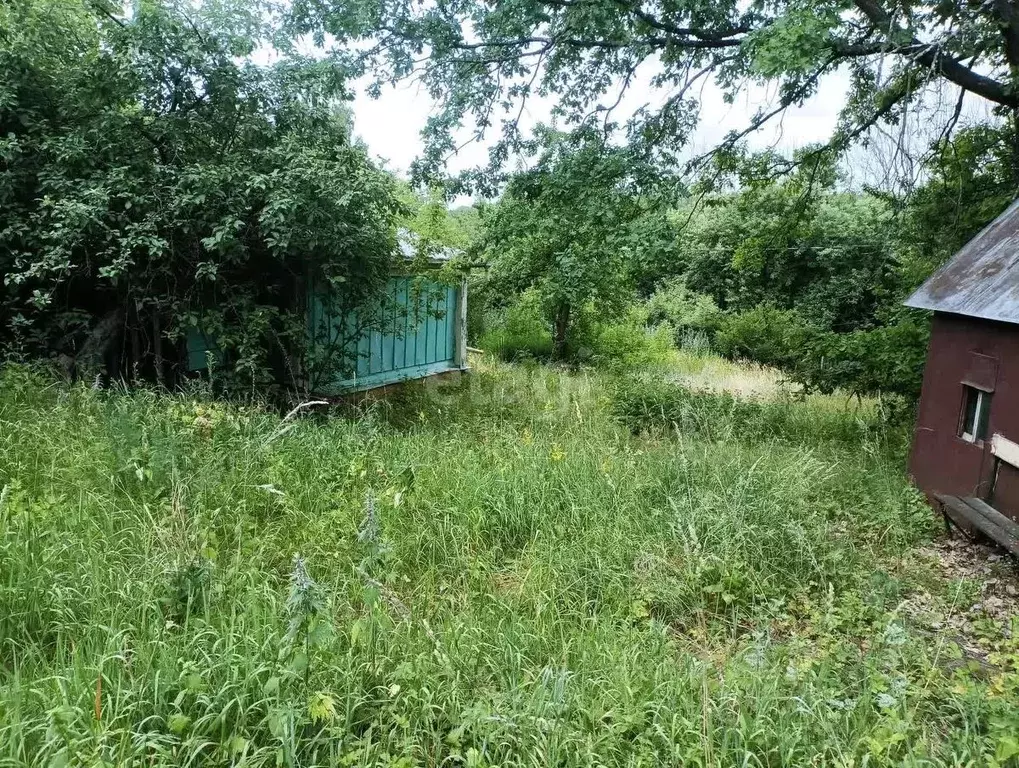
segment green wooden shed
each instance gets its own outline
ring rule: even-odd
[[[326,384],[313,386],[314,394],[339,395],[395,385],[411,380],[461,373],[467,369],[466,325],[467,293],[465,279],[452,284],[437,277],[437,270],[456,254],[448,249],[429,256],[429,268],[422,271],[397,271],[390,277],[377,306],[343,313],[334,313],[323,289],[310,290],[307,297],[308,331],[313,345],[339,345],[346,361],[345,372]],[[195,327],[187,335],[187,367],[193,371],[205,370],[209,353],[216,355],[216,342]],[[418,265],[416,236],[401,230],[398,240],[403,262]]]

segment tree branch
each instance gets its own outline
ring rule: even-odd
[[[719,49],[739,46],[742,42],[742,38],[727,37],[700,39],[678,39],[660,36],[644,37],[634,40],[616,40],[537,36],[529,36],[512,39],[484,41],[475,43],[454,43],[449,47],[459,50],[484,50],[490,48],[514,48],[537,44],[548,46],[560,45],[568,47],[587,48],[622,49],[642,44],[654,49],[664,48],[669,46],[688,49]]]
[[[967,90],[995,103],[1015,108],[1019,106],[1019,98],[1004,84],[990,77],[980,74],[964,65],[957,59],[945,53],[938,44],[924,43],[912,36],[909,43],[899,46],[889,46],[888,51],[908,57],[914,62],[939,73],[946,79]],[[889,14],[877,0],[854,0],[856,6],[871,22],[876,28],[888,37],[890,29],[901,35],[906,31],[897,25]]]
[[[628,0],[612,0],[618,5],[634,16],[653,28],[671,35],[684,38],[691,37],[706,43],[716,43],[730,45],[738,45],[741,41],[733,37],[751,32],[751,28],[743,25],[731,26],[718,30],[713,31],[691,27],[682,27],[672,24],[654,16],[642,9],[639,0],[635,3]],[[727,47],[724,45],[719,45],[715,47]]]
[[[833,56],[820,66],[805,80],[787,93],[782,96],[778,106],[768,112],[757,115],[746,128],[738,132],[730,134],[723,142],[709,151],[695,158],[688,163],[688,168],[695,168],[709,158],[720,152],[731,148],[744,138],[757,130],[773,118],[782,113],[798,100],[806,97],[822,76],[837,59]]]

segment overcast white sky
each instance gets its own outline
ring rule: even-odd
[[[407,83],[385,89],[380,99],[372,100],[360,90],[353,104],[355,133],[366,142],[372,154],[385,161],[388,169],[404,176],[422,148],[420,132],[433,108],[431,100],[417,84]],[[955,105],[958,89],[945,87],[941,92],[927,93],[924,111],[915,108],[905,125],[887,130],[899,132],[885,142],[886,154],[880,157],[880,141],[876,148],[854,150],[843,164],[850,186],[878,183],[890,173],[917,181],[922,170],[916,164],[903,163],[901,154],[890,172],[888,149],[898,142],[909,146],[914,155],[924,151],[936,137]],[[786,153],[808,144],[827,140],[834,130],[850,84],[847,72],[837,71],[823,79],[817,93],[801,106],[793,108],[747,139],[752,149],[772,147]],[[759,110],[775,104],[775,88],[749,85],[732,104],[725,104],[720,89],[709,81],[699,93],[701,108],[699,125],[687,148],[691,158],[717,145],[730,131],[744,129]],[[623,123],[627,114],[645,104],[657,106],[666,95],[648,86],[645,82],[634,84],[613,117]],[[487,162],[487,145],[473,142],[448,163],[451,173]],[[991,119],[991,105],[973,97],[967,98],[962,123]],[[549,120],[549,100],[530,102],[522,121],[525,127]],[[470,137],[466,131],[460,139]]]
[[[422,147],[420,132],[433,108],[433,103],[417,84],[408,83],[386,88],[377,101],[360,92],[353,104],[355,133],[366,142],[373,155],[387,161],[389,169],[403,176]],[[771,146],[787,151],[828,138],[834,129],[840,108],[844,102],[848,79],[843,73],[834,73],[824,81],[818,93],[800,107],[789,110],[783,119],[779,119],[749,139],[752,147],[759,148]],[[699,126],[688,147],[691,157],[713,147],[730,131],[744,128],[761,107],[773,102],[775,90],[752,86],[733,104],[724,103],[721,92],[712,82],[701,91],[701,117]],[[620,121],[630,112],[645,103],[658,104],[663,96],[646,85],[636,84],[629,92],[614,117]],[[455,171],[485,163],[487,159],[486,147],[475,143],[468,146],[450,162],[450,170]],[[536,101],[529,105],[523,122],[531,125],[549,120],[547,102]]]

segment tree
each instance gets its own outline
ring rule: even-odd
[[[390,178],[370,163],[364,150],[351,142],[343,84],[332,67],[286,55],[270,66],[255,66],[249,56],[268,33],[242,3],[138,3],[126,14],[121,4],[72,0],[16,0],[0,9],[0,162],[0,267],[6,277],[0,299],[0,344],[25,356],[61,356],[73,368],[165,380],[186,329],[199,324],[214,335],[236,379],[252,390],[271,384],[294,386],[310,372],[302,289],[312,284],[338,285],[347,303],[363,301],[385,282],[395,249],[393,218],[400,208]]]
[[[594,135],[570,136],[544,130],[541,135],[545,146],[535,166],[512,177],[502,198],[487,219],[480,250],[489,264],[488,293],[504,297],[518,295],[527,289],[537,291],[552,330],[554,358],[564,358],[570,333],[580,310],[590,306],[603,315],[617,312],[633,294],[628,274],[632,235],[630,227],[646,207],[641,195],[653,187],[654,175],[626,149],[607,146]]]
[[[451,131],[467,125],[480,134],[498,125],[502,141],[492,149],[493,166],[499,166],[524,140],[519,122],[529,98],[555,93],[554,116],[569,125],[596,124],[611,131],[614,110],[635,81],[649,82],[659,93],[658,106],[641,108],[624,126],[632,143],[672,161],[697,122],[697,87],[712,77],[731,99],[748,82],[777,85],[778,103],[750,117],[745,128],[722,138],[719,149],[732,149],[748,134],[815,93],[826,75],[842,67],[852,75],[852,86],[837,129],[823,149],[840,151],[879,121],[893,122],[931,83],[958,88],[960,103],[945,127],[949,132],[957,121],[964,94],[986,99],[1011,117],[1019,107],[1019,4],[1012,0],[969,3],[950,0],[933,4],[915,4],[893,0],[783,0],[776,2],[721,0],[521,0],[507,4],[452,0],[436,3],[396,0],[320,3],[300,0],[293,5],[292,22],[296,30],[331,35],[342,45],[369,40],[358,65],[378,73],[379,82],[415,76],[442,107],[426,128],[430,142],[419,170],[434,173],[455,149]],[[801,157],[799,163],[816,158],[815,153]]]
[[[927,167],[927,180],[905,203],[901,237],[903,258],[908,271],[907,284],[910,289],[914,288],[1004,210],[1019,194],[1019,146],[1012,126],[997,127],[982,125],[964,129],[952,138],[937,142]]]
[[[743,312],[762,304],[782,309],[795,309],[803,319],[820,328],[843,332],[869,327],[879,323],[883,312],[900,297],[901,283],[893,207],[883,199],[867,194],[838,193],[800,172],[781,181],[746,186],[739,192],[708,197],[701,206],[687,200],[686,209],[676,212],[684,233],[678,238],[671,263],[661,265],[658,280],[680,275],[689,289],[709,296],[726,312]]]
[[[472,207],[464,207],[450,210],[442,190],[436,187],[424,192],[418,192],[405,182],[398,182],[398,196],[405,211],[402,221],[403,226],[415,234],[426,248],[434,248],[450,251],[463,251],[469,247],[477,235],[478,225],[478,211]]]

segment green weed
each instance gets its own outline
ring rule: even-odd
[[[906,586],[882,566],[932,535],[932,517],[905,480],[895,446],[842,401],[757,403],[679,394],[679,429],[662,426],[636,436],[616,418],[621,402],[605,376],[481,362],[462,387],[416,391],[393,405],[369,407],[355,418],[298,418],[285,430],[274,413],[187,396],[58,387],[15,367],[0,374],[0,755],[0,765],[233,765],[260,766],[410,765],[944,765],[1005,763],[1016,728],[1016,671],[1006,664],[991,680],[944,664],[952,643],[915,631],[897,610]]]

